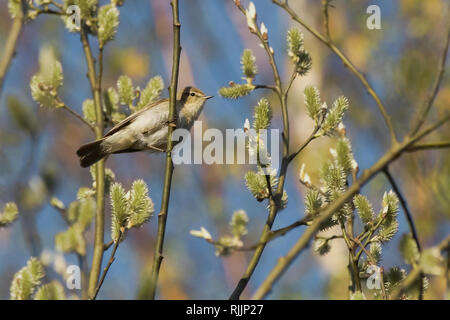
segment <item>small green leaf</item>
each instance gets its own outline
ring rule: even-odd
[[[372,205],[366,197],[360,194],[359,194],[354,197],[353,202],[357,210],[357,212],[362,222],[366,225],[372,221],[374,217],[374,213]]]
[[[323,202],[322,197],[319,191],[315,189],[312,189],[308,188],[306,193],[305,202],[305,206],[306,210],[305,211],[306,215],[314,216],[317,214],[321,207]]]
[[[130,105],[131,105],[134,99],[134,90],[132,80],[127,76],[123,75],[121,76],[120,76],[117,82],[118,93],[119,95],[119,100],[121,104]]]
[[[136,110],[139,110],[147,106],[158,99],[164,87],[163,79],[159,76],[154,76],[156,77],[151,78],[148,83],[146,87],[141,91],[139,103],[137,105]]]
[[[104,91],[103,96],[104,108],[106,113],[112,118],[112,114],[115,112],[118,112],[119,108],[119,96],[115,88],[110,87],[107,91]]]
[[[110,198],[112,210],[112,233],[111,237],[116,243],[119,239],[120,229],[125,227],[129,211],[128,197],[127,194],[120,183],[114,183],[111,187],[110,194]]]
[[[399,244],[399,248],[405,262],[411,265],[412,265],[416,264],[419,259],[420,255],[417,245],[413,238],[410,234],[403,234]]]
[[[287,36],[288,55],[296,62],[295,60],[298,54],[303,47],[304,43],[303,39],[303,35],[297,28],[293,28],[288,31]]]
[[[3,212],[0,212],[0,227],[5,227],[9,225],[16,219],[18,214],[18,210],[17,205],[13,202],[9,202],[7,203],[6,203],[3,209]]]
[[[238,238],[233,236],[234,237],[228,236],[224,236],[219,239],[219,244],[215,246],[216,250],[215,254],[218,256],[225,256],[230,254],[232,250],[237,248],[241,248],[243,245],[242,241]]]
[[[322,167],[320,172],[320,176],[322,183],[326,188],[329,194],[334,191],[341,192],[345,189],[346,183],[346,175],[342,167],[338,163],[326,162]]]
[[[222,97],[230,99],[236,99],[240,97],[248,95],[252,91],[254,90],[254,87],[247,84],[234,84],[233,86],[220,88],[219,93]]]
[[[42,91],[42,86],[45,84],[39,75],[34,75],[31,80],[30,83],[31,94],[34,101],[36,101],[41,107],[54,108],[58,107],[58,105],[57,101],[54,96],[50,95],[49,91],[43,90]]]
[[[94,101],[91,99],[87,99],[83,102],[82,107],[83,115],[84,119],[93,124],[96,122],[96,113],[94,105]]]
[[[34,300],[66,300],[66,296],[64,290],[64,288],[58,281],[54,280],[49,283],[44,285],[39,288],[34,296]]]
[[[334,103],[332,107],[328,112],[323,122],[321,130],[322,134],[328,135],[332,134],[334,130],[338,127],[339,123],[341,122],[345,112],[349,108],[349,104],[348,99],[341,95]]]
[[[258,131],[262,129],[267,129],[270,125],[272,118],[272,110],[270,105],[267,99],[265,98],[261,98],[254,110],[254,119],[253,126],[257,133]]]
[[[81,231],[84,231],[92,222],[92,220],[95,214],[95,203],[93,198],[89,197],[86,198],[80,201],[79,210],[77,221],[77,223]]]
[[[43,107],[55,108],[56,107],[61,107],[56,98],[58,88],[62,86],[63,82],[63,72],[61,64],[56,58],[53,48],[45,46],[40,49],[39,61],[40,69],[39,73],[33,76],[30,82],[30,85],[32,97],[37,103]]]
[[[433,247],[423,251],[420,257],[420,265],[423,269],[424,273],[432,275],[444,275],[446,271],[445,265],[445,261],[441,253],[439,248]]]
[[[372,242],[370,243],[369,252],[370,254],[375,261],[373,262],[378,263],[381,261],[382,255],[382,247],[380,242]]]
[[[249,79],[253,79],[256,75],[258,71],[256,64],[256,60],[254,56],[252,51],[249,49],[245,49],[242,54],[241,59],[242,71],[245,77]]]
[[[259,201],[266,199],[269,195],[266,178],[263,174],[252,171],[250,171],[245,174],[246,185],[249,190],[255,198]]]
[[[322,104],[319,90],[315,87],[307,87],[304,91],[304,97],[306,109],[308,116],[312,119],[317,123],[318,123],[320,115]]]
[[[243,210],[239,210],[234,212],[230,223],[232,234],[236,237],[240,238],[245,235],[248,233],[247,226],[249,220],[247,215],[245,211]]]
[[[353,164],[353,155],[351,146],[350,142],[347,138],[343,137],[345,138],[340,138],[336,143],[335,149],[336,153],[336,159],[338,163],[344,170],[347,175],[351,173],[353,168],[352,166]]]
[[[154,211],[154,207],[153,203],[151,199],[148,195],[148,188],[146,184],[143,180],[139,179],[134,181],[131,190],[129,206],[129,211],[127,227],[129,229],[133,227],[138,227],[142,225],[150,219]]]
[[[40,71],[39,73],[44,84],[54,89],[58,89],[63,83],[63,77],[62,66],[60,62],[56,58],[56,56],[53,48],[48,46],[43,46],[40,51],[39,59]]]
[[[33,135],[34,135],[38,128],[38,127],[35,115],[31,109],[28,105],[26,105],[15,96],[8,96],[7,101],[8,109],[15,124],[21,129]]]
[[[15,273],[10,288],[10,300],[25,300],[30,298],[33,293],[35,289],[40,283],[40,281],[45,275],[43,266],[39,260],[33,257],[28,260],[27,265]]]
[[[59,233],[55,235],[55,248],[59,251],[67,253],[75,252],[83,256],[86,254],[86,245],[85,240],[82,234],[82,231],[77,224],[71,226],[65,231]]]
[[[112,40],[117,32],[117,30],[119,23],[119,10],[113,5],[105,5],[100,7],[98,14],[98,39],[102,48],[108,41]]]

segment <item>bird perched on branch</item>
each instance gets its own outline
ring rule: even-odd
[[[80,159],[80,165],[83,167],[88,167],[111,154],[135,152],[142,151],[165,152],[167,144],[169,121],[169,99],[161,99],[132,114],[115,126],[100,139],[86,144],[80,147],[76,152]],[[190,130],[194,122],[199,116],[206,101],[213,97],[205,95],[200,89],[192,87],[187,87],[177,93],[176,106],[176,127]]]

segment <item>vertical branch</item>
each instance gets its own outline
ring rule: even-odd
[[[330,0],[322,0],[323,13],[324,17],[324,29],[328,40],[332,40],[331,39],[329,24],[329,13],[328,11],[330,4],[329,5]]]
[[[89,284],[88,291],[89,297],[93,295],[96,289],[102,263],[104,242],[104,207],[105,179],[104,171],[105,169],[104,160],[100,160],[96,165],[96,207],[94,245],[94,250],[92,264],[89,279]],[[103,113],[101,103],[101,82],[103,50],[101,46],[99,53],[99,76],[96,75],[94,60],[86,32],[83,25],[80,32],[84,52],[88,68],[88,75],[94,99],[94,104],[96,116],[95,134],[97,140],[103,137],[104,124],[103,119]]]
[[[285,178],[290,160],[289,149],[289,125],[287,103],[287,97],[290,86],[295,78],[294,75],[291,80],[287,90],[283,91],[281,80],[274,56],[274,51],[270,46],[267,38],[262,35],[260,30],[256,28],[253,33],[258,37],[268,56],[270,65],[272,69],[275,86],[275,90],[278,96],[282,113],[283,125],[283,130],[282,134],[283,146],[282,160],[277,190],[269,200],[269,213],[262,233],[260,237],[259,243],[244,274],[228,299],[237,301],[244,290],[258,263],[268,241],[270,236],[271,230],[279,208],[279,203],[283,194]],[[235,4],[241,12],[245,15],[245,10],[239,2],[235,2]]]
[[[114,242],[114,246],[107,264],[103,270],[103,272],[99,282],[93,294],[90,298],[90,300],[95,300],[108,272],[112,264],[115,260],[115,255],[119,245],[121,241],[121,238],[123,234],[124,230],[123,226],[119,232],[118,237],[116,242]]]
[[[180,42],[180,33],[181,25],[179,19],[179,13],[178,0],[172,0],[171,3],[173,19],[173,56],[171,80],[169,91],[169,120],[166,156],[166,162],[164,183],[161,207],[161,211],[158,216],[158,224],[157,239],[152,270],[150,288],[150,295],[153,300],[155,298],[159,273],[163,257],[163,248],[166,224],[167,220],[169,202],[173,170],[174,169],[171,154],[173,146],[172,138],[172,134],[176,125],[176,101],[178,78],[180,58],[181,49]]]
[[[23,4],[21,1],[21,8],[14,19],[13,23],[9,32],[5,45],[4,52],[0,61],[0,96],[2,91],[2,90],[5,77],[10,65],[12,60],[15,55],[17,42],[22,29],[24,18],[24,13]]]
[[[401,205],[403,209],[410,231],[420,254],[422,251],[420,243],[414,222],[412,215],[408,208],[407,203],[405,199],[399,189],[394,179],[390,173],[390,172],[387,166],[384,170],[384,172],[391,185],[398,197]],[[420,278],[419,300],[423,300],[423,296],[424,292],[423,284],[425,277],[422,271]]]
[[[438,73],[429,95],[425,104],[417,118],[415,123],[412,128],[410,135],[415,135],[421,127],[425,121],[428,114],[430,110],[439,91],[440,85],[442,81],[445,70],[445,67],[448,50],[450,39],[450,24],[447,33],[447,38],[446,38],[444,47],[438,67]]]

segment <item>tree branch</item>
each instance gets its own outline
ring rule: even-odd
[[[94,295],[100,273],[104,250],[104,204],[105,182],[105,160],[101,160],[96,165],[96,214],[95,219],[94,250],[90,274],[89,277],[89,286],[88,293],[90,297]],[[96,120],[95,133],[96,139],[101,139],[103,136],[104,125],[103,120],[103,112],[101,104],[101,83],[102,49],[100,49],[99,57],[100,71],[98,77],[96,74],[94,60],[86,31],[84,26],[82,26],[80,33],[84,52],[88,68],[88,75],[94,100],[94,104],[96,116]]]
[[[386,109],[380,98],[364,76],[343,53],[334,45],[332,41],[325,36],[321,34],[303,21],[293,10],[288,4],[287,1],[273,0],[271,1],[276,5],[277,5],[283,9],[290,15],[293,20],[297,22],[301,25],[308,31],[315,36],[318,40],[324,44],[333,52],[338,56],[343,63],[360,81],[375,101],[384,119],[384,121],[389,131],[391,137],[391,141],[393,144],[397,143],[397,139],[395,133],[390,116],[387,114]]]
[[[279,209],[279,202],[283,194],[285,178],[289,163],[289,125],[287,103],[287,91],[283,91],[281,80],[274,56],[274,52],[268,42],[268,38],[263,36],[258,28],[251,32],[256,35],[263,46],[268,56],[270,65],[272,69],[275,86],[275,91],[279,98],[283,121],[283,131],[282,135],[283,143],[283,155],[278,184],[277,189],[273,195],[269,200],[269,213],[259,241],[259,243],[243,276],[240,280],[229,298],[231,300],[236,300],[240,297],[255,269],[263,252],[270,234],[271,229]],[[246,13],[244,8],[240,3],[236,1],[235,4],[240,11],[245,15]]]
[[[422,268],[419,264],[417,267],[413,269],[405,279],[397,286],[395,288],[391,294],[391,299],[399,299],[403,292],[411,287],[417,279],[417,278],[421,276],[422,272]],[[450,248],[450,236],[447,236],[441,243],[437,245],[437,247],[440,251],[447,250]]]
[[[0,97],[3,87],[4,80],[10,66],[12,60],[15,55],[16,51],[17,42],[21,32],[24,20],[23,3],[20,4],[21,9],[18,13],[14,20],[6,40],[4,51],[2,57],[0,61]]]
[[[396,160],[406,149],[423,137],[435,130],[448,120],[450,116],[448,116],[420,132],[415,137],[408,137],[402,142],[398,144],[394,144],[385,155],[380,158],[372,167],[363,172],[359,179],[356,180],[349,189],[343,193],[340,197],[322,209],[320,215],[315,219],[310,227],[306,229],[303,234],[285,256],[280,258],[275,266],[257,290],[251,299],[263,299],[270,291],[273,285],[282,275],[303,250],[307,247],[310,241],[320,228],[321,224],[339,209],[370,180],[392,162]]]
[[[95,133],[95,127],[90,123],[86,120],[79,114],[71,108],[64,103],[60,101],[61,104],[63,109],[64,109],[77,118],[89,127],[91,131]]]
[[[428,97],[424,106],[416,119],[416,123],[412,127],[410,135],[414,135],[421,127],[426,120],[428,114],[432,106],[439,91],[440,85],[442,81],[445,70],[446,60],[449,46],[450,36],[450,24],[449,24],[446,41],[444,47],[438,67],[438,74],[432,87],[432,89]]]
[[[109,261],[108,259],[108,263],[105,267],[103,271],[102,275],[93,295],[90,298],[90,300],[95,300],[102,285],[105,279],[106,275],[115,259],[115,255],[117,250],[120,243],[121,238],[124,231],[124,230],[123,226],[119,231],[118,239],[114,244],[113,250],[111,253]]]
[[[440,142],[428,143],[421,144],[417,144],[412,146],[405,151],[409,152],[412,152],[425,150],[434,149],[438,149],[449,148],[450,146],[450,141],[444,141]]]
[[[166,154],[166,160],[165,175],[162,199],[161,207],[161,211],[158,216],[158,226],[157,239],[152,270],[150,288],[150,295],[151,299],[155,298],[159,273],[163,257],[163,248],[166,224],[167,222],[168,210],[173,171],[174,170],[171,154],[173,146],[172,137],[173,130],[176,124],[175,120],[176,110],[176,100],[180,58],[181,49],[180,42],[180,30],[181,26],[179,18],[179,13],[178,0],[172,0],[171,3],[173,19],[173,56],[171,81],[169,89],[169,121],[171,125],[168,126],[168,136]]]
[[[408,208],[407,203],[401,192],[394,179],[390,173],[388,167],[383,170],[386,176],[398,197],[401,205],[403,209],[410,231],[418,249],[419,253],[423,252],[422,251],[420,243],[412,215]],[[425,276],[423,273],[421,275],[419,295],[419,300],[423,300],[423,293],[424,295],[423,284]]]

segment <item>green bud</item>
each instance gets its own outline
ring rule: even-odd
[[[257,133],[261,129],[267,129],[270,125],[270,124],[272,117],[272,110],[270,105],[267,99],[263,98],[258,102],[258,104],[254,110],[254,121],[253,126]]]
[[[151,103],[155,101],[160,95],[164,87],[163,79],[159,76],[154,76],[156,77],[151,78],[146,87],[141,91],[139,103],[137,105],[136,110],[139,110],[147,106]]]
[[[113,39],[117,31],[119,23],[119,10],[113,5],[105,5],[100,7],[98,15],[98,37],[101,48],[109,41]]]
[[[253,79],[256,75],[258,71],[256,64],[256,60],[254,56],[252,51],[249,49],[245,49],[242,54],[241,59],[242,71],[245,77],[249,79]]]
[[[234,84],[233,86],[220,88],[219,93],[219,94],[225,98],[232,99],[236,99],[243,96],[250,94],[250,92],[254,90],[254,87],[247,84]]]
[[[121,104],[130,105],[132,104],[135,96],[134,94],[134,90],[132,80],[127,76],[124,75],[120,76],[117,82],[118,93],[119,95],[119,100]]]

